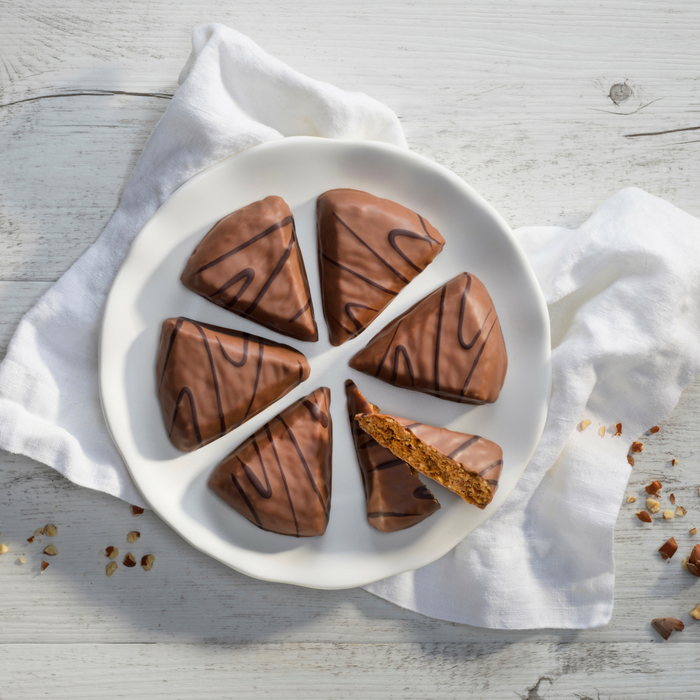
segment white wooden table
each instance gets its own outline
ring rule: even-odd
[[[267,50],[306,74],[381,98],[400,115],[411,147],[460,173],[513,224],[581,224],[598,204],[625,185],[637,185],[700,216],[700,4],[686,0],[635,0],[631,2],[476,0],[403,2],[300,0],[201,0],[197,2],[82,0],[0,0],[0,346],[3,351],[19,318],[95,239],[115,209],[127,178],[155,122],[165,109],[188,51],[191,28],[216,20],[245,32]],[[658,477],[689,509],[688,516],[644,530],[633,514],[640,504],[623,506],[615,533],[617,572],[615,612],[607,628],[584,631],[499,632],[440,622],[405,611],[360,590],[323,592],[258,582],[231,571],[189,547],[149,512],[135,520],[123,502],[73,485],[48,468],[8,453],[0,457],[0,542],[10,541],[11,553],[0,558],[0,698],[301,698],[403,699],[408,698],[699,698],[700,624],[687,615],[700,601],[700,583],[680,570],[680,555],[666,566],[655,551],[672,533],[686,550],[692,542],[686,529],[700,522],[700,420],[700,381],[696,381],[638,459],[627,491],[641,496],[643,485]],[[143,536],[130,550],[157,555],[151,573],[136,569],[106,578],[101,550],[112,543],[126,552],[126,533],[136,527]],[[57,524],[59,554],[44,575],[38,575],[42,547],[24,540],[47,521]],[[664,643],[649,627],[650,618],[667,615],[682,618],[687,629]]]

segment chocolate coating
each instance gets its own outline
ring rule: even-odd
[[[246,440],[218,465],[209,480],[209,487],[226,503],[259,528],[280,534],[302,537],[323,535],[327,526],[330,510],[332,467],[332,423],[330,413],[330,390],[324,386],[304,398],[292,404]]]
[[[352,381],[348,380],[345,384],[350,424],[363,482],[367,505],[367,516],[369,524],[383,532],[394,532],[412,527],[440,509],[440,504],[407,463],[395,457],[391,451],[378,443],[369,435],[363,431],[354,419],[355,415],[363,413],[377,412],[376,407],[369,403]]]
[[[503,465],[503,455],[501,447],[497,444],[482,437],[449,430],[445,428],[427,425],[408,419],[386,414],[377,414],[381,416],[387,416],[393,419],[427,445],[458,463],[467,471],[479,476],[489,485],[492,499],[497,489]]]
[[[504,382],[508,361],[500,324],[494,305],[484,285],[472,274],[462,273],[430,294],[390,323],[350,360],[351,367],[389,383],[460,403],[481,404],[496,402]]]
[[[182,283],[188,288],[211,302],[285,335],[304,341],[318,341],[318,334],[306,272],[297,240],[293,216],[286,202],[281,197],[269,196],[263,200],[255,202],[224,217],[211,229],[193,251],[181,276]]]
[[[331,345],[338,346],[361,333],[396,296],[399,292],[427,266],[443,248],[445,241],[437,230],[418,214],[392,201],[380,198],[365,192],[349,189],[337,189],[323,193],[317,200],[319,259],[324,315],[326,319]]]
[[[158,393],[166,428],[173,446],[183,451],[193,451],[229,432],[286,394],[309,376],[309,365],[304,355],[290,347],[252,335],[180,318],[170,318],[163,322],[156,366]]]

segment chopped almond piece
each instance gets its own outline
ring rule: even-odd
[[[136,531],[130,531],[127,536],[127,540],[129,543],[133,543],[139,539],[140,537],[140,532]]]
[[[691,611],[689,612],[690,616],[697,620],[700,620],[700,605],[699,605]]]
[[[49,545],[44,549],[43,553],[49,556],[54,556],[58,554],[59,553],[57,549],[54,545]]]
[[[639,442],[640,441],[636,441],[632,443],[631,450],[634,453],[641,453],[643,450],[643,443]]]
[[[20,564],[24,564],[26,563],[26,559],[24,556],[20,556],[18,559],[18,560]]]
[[[675,515],[673,511],[669,510],[664,510],[663,513],[663,519],[667,520],[674,519]]]
[[[681,517],[685,516],[687,514],[687,510],[682,506],[678,505],[676,509],[675,514]]]
[[[627,497],[627,503],[633,503],[637,501],[637,497],[633,495],[631,495]]]
[[[42,561],[41,566],[41,573],[43,573],[48,567],[50,562]]]
[[[581,421],[580,426],[581,431],[584,431],[591,423],[592,422],[588,419],[584,419],[586,420]]]
[[[136,566],[136,560],[132,554],[131,553],[127,553],[123,561],[124,566],[129,567],[127,568],[132,568]]]
[[[675,538],[671,537],[668,541],[663,544],[658,550],[661,556],[664,560],[668,560],[673,557],[678,548],[678,545]]]
[[[668,639],[673,631],[682,631],[684,628],[684,624],[679,620],[675,618],[657,618],[651,621],[651,624],[654,630],[662,636],[664,640]]]
[[[6,544],[2,543],[4,544],[0,544],[0,555],[5,554],[9,552],[9,548]]]
[[[134,516],[136,516],[140,515],[144,513],[144,508],[138,506],[132,505],[131,507],[131,511]]]
[[[106,576],[111,577],[118,567],[117,563],[113,561],[110,561],[106,566]]]
[[[150,554],[142,557],[141,564],[142,568],[146,571],[150,571],[152,569],[155,559],[154,555]]]
[[[635,464],[634,457],[631,455],[627,455],[627,460],[630,465],[631,466],[635,466]]]
[[[687,560],[686,565],[687,570],[695,576],[700,578],[700,544],[696,544]]]
[[[653,522],[649,514],[645,511],[641,511],[637,513],[636,514],[636,515],[640,521],[648,523],[649,523]]]
[[[689,534],[692,535],[696,535],[698,531],[697,528],[698,527],[693,527],[693,528],[689,530]]]
[[[614,436],[621,436],[622,434],[622,424],[618,422],[618,423],[615,424],[615,431]]]
[[[647,493],[654,496],[658,494],[658,492],[662,489],[662,485],[660,481],[656,480],[650,483],[645,489]]]
[[[675,505],[675,496],[672,492],[669,496],[669,499],[672,504]]]
[[[27,539],[28,544],[29,543],[33,543],[36,537],[32,536],[31,537]]]
[[[112,546],[108,546],[105,550],[105,554],[108,558],[113,559],[115,559],[117,555],[118,557],[119,551],[117,548]]]
[[[49,524],[44,527],[44,534],[48,536],[52,536],[52,537],[57,535],[57,527],[53,524]]]
[[[660,429],[659,426],[654,426],[650,429],[650,433],[654,434],[655,433],[659,432]]]
[[[646,506],[648,510],[652,513],[658,513],[660,509],[660,503],[656,500],[650,497],[646,499]]]
[[[601,436],[599,437],[604,437],[605,435],[606,430],[605,426],[601,426],[598,431],[598,434]]]
[[[676,466],[678,464],[678,460],[677,460],[674,458],[671,459],[671,464],[672,466]]]

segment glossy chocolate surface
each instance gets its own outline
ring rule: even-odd
[[[497,444],[482,437],[449,430],[445,428],[428,425],[408,419],[386,414],[377,414],[382,416],[387,415],[415,435],[418,439],[459,464],[467,471],[480,476],[489,485],[492,497],[496,492],[503,466],[503,455],[501,447]]]
[[[392,384],[461,403],[478,404],[492,403],[497,400],[506,376],[508,360],[499,320],[491,298],[483,284],[472,274],[462,273],[433,292],[390,323],[371,340],[368,345],[351,359],[350,366],[358,370]]]
[[[324,313],[331,343],[338,346],[362,332],[402,289],[424,269],[443,248],[445,241],[437,230],[418,214],[392,201],[380,198],[365,192],[349,189],[337,189],[323,193],[317,201],[319,260]]]
[[[217,466],[209,481],[209,487],[226,503],[259,528],[280,534],[301,537],[324,535],[327,526],[330,510],[332,470],[332,425],[330,413],[330,389],[323,387],[294,403],[247,439]]]
[[[369,403],[352,381],[348,380],[345,385],[350,424],[363,482],[367,505],[367,516],[369,524],[383,532],[393,532],[409,528],[422,521],[440,508],[440,504],[407,463],[395,457],[391,451],[378,443],[371,436],[364,432],[354,418],[356,414],[376,412],[376,407]]]
[[[192,451],[211,442],[237,427],[286,394],[309,376],[309,365],[303,354],[287,346],[255,336],[182,318],[170,318],[163,322],[156,366],[157,387],[166,429],[174,446],[183,451]]]
[[[318,341],[318,335],[306,272],[297,240],[293,216],[286,202],[281,197],[271,196],[240,209],[221,219],[206,235],[193,251],[181,276],[182,283],[197,294],[222,307],[280,333],[304,341]]]

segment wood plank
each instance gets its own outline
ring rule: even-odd
[[[453,644],[267,644],[254,646],[138,645],[0,645],[0,666],[5,670],[0,698],[23,700],[49,695],[54,700],[92,700],[98,687],[102,695],[112,698],[148,697],[152,700],[170,700],[174,697],[203,700],[214,697],[224,700],[294,699],[421,700],[438,697],[491,699],[556,700],[575,698],[594,700],[644,700],[697,698],[698,647],[674,644],[672,640],[663,644],[583,644],[567,645],[522,643],[515,645],[493,643]]]
[[[513,225],[582,222],[598,204],[624,185],[636,185],[665,197],[694,214],[699,214],[700,137],[691,130],[698,126],[700,47],[694,37],[700,7],[677,0],[638,3],[634,13],[614,3],[592,13],[584,0],[562,6],[554,0],[528,4],[499,0],[485,6],[447,1],[412,4],[386,3],[378,14],[371,3],[279,2],[267,12],[254,2],[237,3],[235,11],[214,0],[174,9],[164,0],[116,8],[106,0],[98,0],[80,11],[37,3],[30,12],[6,6],[0,28],[0,104],[17,103],[0,109],[4,157],[0,225],[7,245],[0,264],[0,280],[55,279],[93,241],[112,213],[125,181],[151,129],[167,105],[167,100],[148,95],[174,92],[176,76],[189,50],[189,29],[214,16],[247,33],[262,46],[300,70],[348,89],[365,91],[387,102],[402,117],[412,148],[452,168],[482,192]],[[93,92],[97,89],[143,93],[147,95],[82,95],[49,99],[41,96]],[[608,96],[614,84],[626,84],[632,93],[618,105]],[[629,138],[635,134],[669,133]]]

